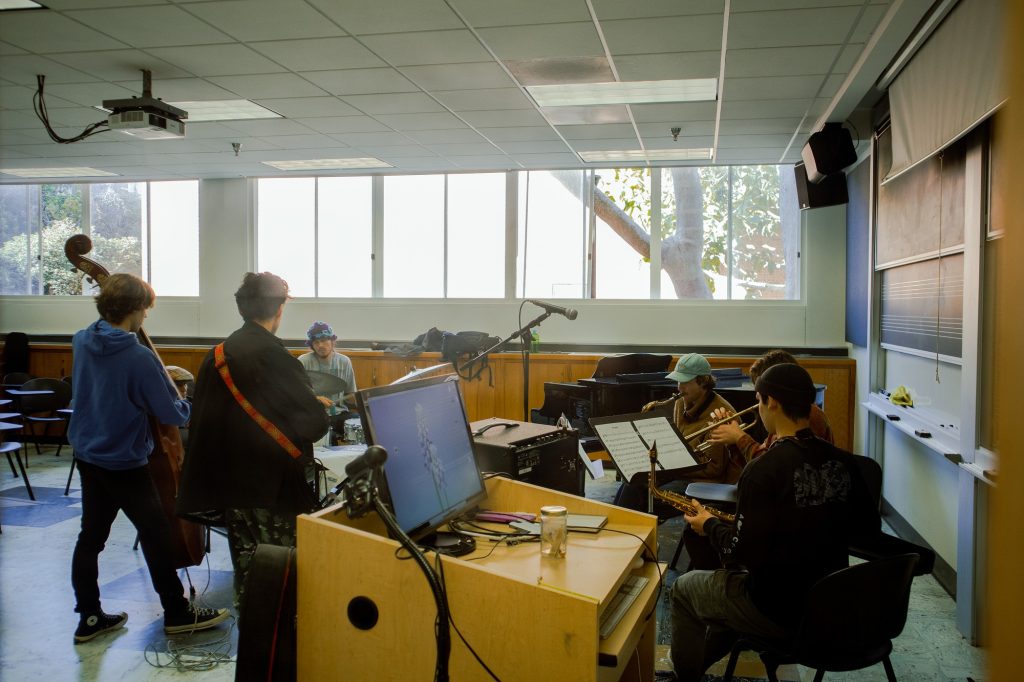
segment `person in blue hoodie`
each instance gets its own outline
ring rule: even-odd
[[[189,421],[191,406],[178,393],[156,355],[135,336],[157,298],[149,284],[132,274],[114,274],[107,278],[95,303],[101,319],[73,335],[73,358],[74,416],[68,434],[79,468],[82,493],[82,525],[72,559],[72,582],[80,621],[73,637],[77,644],[125,626],[127,613],[105,614],[101,607],[97,563],[118,512],[122,510],[136,529],[153,585],[164,609],[164,631],[171,634],[211,628],[229,617],[226,609],[201,608],[190,604],[172,562],[170,530],[147,462],[154,445],[148,416],[152,415],[163,424],[182,426]]]

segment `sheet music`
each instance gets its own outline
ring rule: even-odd
[[[648,443],[657,443],[658,462],[666,469],[673,469],[696,466],[698,464],[665,417],[655,417],[636,420],[633,424],[644,440]]]
[[[595,425],[594,427],[606,449],[625,480],[629,481],[637,472],[650,472],[650,460],[647,448],[633,427],[631,422],[626,421],[622,422]]]

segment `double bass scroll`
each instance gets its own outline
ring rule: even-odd
[[[154,449],[149,458],[151,474],[160,497],[162,510],[170,525],[172,559],[176,568],[200,565],[205,554],[205,531],[203,526],[180,519],[175,513],[175,504],[184,454],[184,450],[178,426],[162,424],[151,415],[149,419],[154,441]],[[65,255],[75,268],[84,273],[101,287],[110,274],[104,266],[84,255],[92,250],[92,241],[87,235],[75,235],[65,242]],[[157,350],[144,330],[139,329],[137,335],[141,343],[147,347],[159,358]]]

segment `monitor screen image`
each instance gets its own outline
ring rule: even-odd
[[[473,443],[457,377],[445,376],[369,389],[358,393],[368,444],[382,445],[388,453],[384,468],[388,499],[400,528],[413,539],[421,538],[445,523],[477,505],[487,494],[473,453]]]

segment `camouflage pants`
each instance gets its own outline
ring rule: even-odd
[[[283,546],[296,546],[296,516],[292,514],[279,514],[266,509],[256,509],[227,509],[225,513],[230,554],[234,571],[234,603],[237,610],[242,602],[246,578],[252,558],[258,545],[262,543]]]

